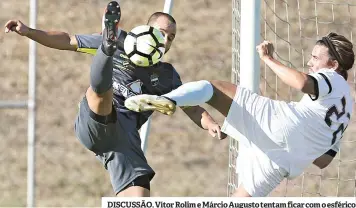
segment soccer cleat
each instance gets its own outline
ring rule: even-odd
[[[155,95],[149,95],[143,94],[145,95],[141,95],[133,96],[125,100],[125,107],[129,109],[130,110],[137,112],[150,111],[157,111],[163,114],[167,115],[171,115],[175,112],[176,108],[176,104],[172,101],[164,97]]]
[[[115,52],[117,48],[118,36],[118,26],[121,16],[121,12],[120,5],[115,1],[111,1],[107,6],[104,16],[104,25],[105,27],[103,31],[103,36],[102,49],[105,54],[109,56],[112,56]]]

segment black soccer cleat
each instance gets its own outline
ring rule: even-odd
[[[119,3],[115,1],[111,1],[107,6],[104,16],[105,17],[104,22],[105,27],[102,35],[103,35],[102,49],[105,54],[109,56],[112,56],[115,52],[117,48],[118,34],[118,26],[121,16],[121,11]]]

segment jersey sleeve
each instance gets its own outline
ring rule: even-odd
[[[340,141],[339,141],[337,142],[336,142],[332,148],[332,150],[336,151],[334,152],[339,152],[340,146]]]
[[[332,91],[332,87],[331,83],[332,73],[326,72],[320,72],[316,73],[309,74],[310,78],[311,77],[315,84],[314,87],[315,95],[309,95],[312,100],[317,100],[331,93]]]
[[[173,70],[172,85],[172,90],[176,89],[177,88],[182,85],[182,82],[180,76],[173,66],[172,65]]]
[[[340,141],[336,143],[335,143],[333,147],[324,154],[326,154],[331,156],[334,157],[336,156],[337,152],[339,152],[340,146]]]
[[[77,52],[87,53],[90,54],[94,55],[101,44],[102,42],[102,36],[98,34],[88,35],[80,35],[76,34],[75,37],[78,43],[78,47]]]

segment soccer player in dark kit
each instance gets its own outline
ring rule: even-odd
[[[170,63],[161,62],[149,67],[139,67],[130,62],[123,50],[123,42],[126,32],[118,28],[121,15],[121,8],[115,0],[108,4],[104,14],[104,29],[102,34],[78,35],[72,36],[65,32],[51,31],[44,31],[30,28],[18,20],[10,20],[5,25],[5,32],[15,32],[20,35],[25,36],[41,44],[54,49],[74,51],[91,54],[95,54],[90,71],[90,86],[80,104],[79,112],[75,124],[76,135],[84,146],[92,151],[108,171],[114,191],[117,196],[150,196],[150,183],[156,172],[149,166],[141,147],[141,140],[138,131],[147,120],[153,111],[139,113],[128,110],[124,105],[125,100],[133,95],[146,94],[162,95],[169,92],[182,85],[179,74]],[[171,15],[160,12],[155,12],[149,18],[147,24],[161,31],[165,38],[165,51],[168,52],[176,34],[176,22]],[[209,114],[201,106],[195,106],[182,109],[199,127],[207,130],[213,137],[217,136],[220,140],[227,136],[220,132],[220,127]]]

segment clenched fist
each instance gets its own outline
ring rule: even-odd
[[[220,126],[216,123],[212,123],[208,125],[208,131],[210,135],[214,138],[217,136],[218,139],[221,140],[225,139],[228,136],[225,133],[221,132],[221,130]]]
[[[274,49],[274,47],[272,43],[268,41],[265,41],[263,42],[259,45],[256,47],[257,52],[258,52],[261,59],[268,57],[273,57]]]
[[[26,36],[29,33],[30,29],[27,25],[23,24],[20,20],[9,20],[5,25],[5,33],[9,33],[11,31],[16,32],[18,34],[22,36]]]

